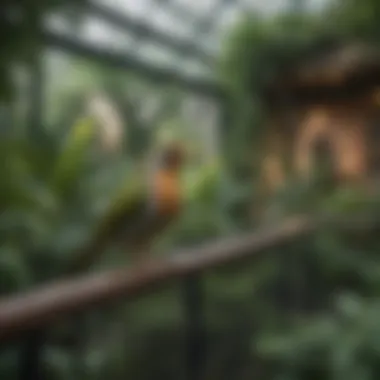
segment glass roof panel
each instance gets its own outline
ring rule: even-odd
[[[171,35],[174,35],[178,38],[182,38],[187,39],[192,35],[193,29],[191,24],[187,23],[173,15],[173,13],[168,11],[167,7],[164,7],[158,4],[158,2],[154,2],[152,8],[151,15],[145,17],[145,20],[153,27],[163,32],[165,32]]]
[[[175,2],[179,4],[185,9],[189,10],[190,12],[193,16],[202,18],[208,15],[211,19],[213,14],[209,14],[215,6],[221,1],[219,0],[204,0],[200,1],[180,0],[173,0],[173,2]]]
[[[212,54],[212,55],[217,56],[220,51],[221,46],[222,42],[222,38],[220,34],[214,33],[203,37],[200,43],[201,46]]]
[[[119,19],[117,27],[93,14],[87,16],[84,23],[79,30],[75,30],[58,17],[52,17],[49,21],[49,26],[55,30],[88,43],[102,48],[133,55],[153,65],[174,67],[185,74],[207,75],[210,79],[213,74],[212,67],[207,67],[208,61],[207,55],[217,58],[222,40],[226,33],[243,14],[250,10],[258,10],[267,14],[283,10],[290,5],[291,0],[141,0],[89,0],[94,3],[114,12],[119,18],[123,15],[136,23],[135,27],[126,25]],[[314,9],[320,9],[328,0],[307,0],[308,7]]]
[[[70,23],[59,15],[52,15],[47,21],[47,27],[51,30],[65,36],[71,37],[80,41],[103,48],[107,48],[118,51],[126,51],[133,42],[133,37],[128,33],[113,26],[99,18],[90,16],[84,17],[83,21],[80,26],[81,27],[75,28],[71,27]]]
[[[90,0],[93,2],[102,5],[106,6],[119,13],[125,13],[132,17],[134,17],[138,19],[144,17],[145,13],[150,10],[149,9],[151,5],[151,0]]]
[[[188,75],[198,77],[204,77],[208,78],[212,77],[213,73],[211,69],[206,67],[200,63],[196,60],[192,59],[193,60],[185,60],[185,59],[181,62],[180,62],[176,65],[178,69],[178,71],[186,73]]]
[[[134,52],[137,57],[150,63],[157,64],[160,66],[173,66],[178,59],[178,58],[173,52],[158,45],[153,43],[147,42],[149,43],[141,43]]]
[[[215,20],[216,24],[216,29],[218,33],[224,33],[240,19],[243,15],[244,11],[241,7],[237,7],[233,5],[226,5],[226,6],[221,12],[217,20]]]
[[[82,28],[82,32],[80,36],[83,40],[92,44],[98,44],[98,45],[111,48],[113,50],[123,51],[128,50],[128,48],[133,41],[133,37],[124,31],[114,27],[100,19],[94,18],[96,17],[91,17],[86,20]]]

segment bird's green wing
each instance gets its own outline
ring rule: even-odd
[[[125,182],[112,198],[108,208],[107,209],[96,230],[94,238],[98,240],[110,239],[121,231],[126,230],[142,217],[144,212],[147,208],[149,195],[147,185],[141,176],[137,174]]]
[[[130,176],[130,180],[125,182],[116,192],[116,193],[111,199],[110,203],[103,216],[97,224],[87,243],[75,255],[72,261],[68,264],[66,273],[71,273],[84,270],[93,264],[106,248],[115,241],[124,231],[133,230],[133,226],[144,217],[144,211],[147,210],[148,200],[148,189],[145,182],[141,179],[141,175]]]

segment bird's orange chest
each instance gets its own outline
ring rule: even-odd
[[[159,213],[165,215],[172,215],[177,214],[180,208],[181,199],[181,195],[179,179],[177,173],[167,172],[159,172],[155,177],[153,185],[153,193],[155,198],[155,202]]]

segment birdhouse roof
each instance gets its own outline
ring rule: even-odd
[[[348,42],[332,42],[321,46],[311,47],[302,58],[298,59],[289,67],[280,72],[277,77],[268,87],[273,91],[283,90],[302,89],[334,88],[347,86],[353,83],[358,84],[362,82],[380,82],[380,50],[369,43],[354,41]]]

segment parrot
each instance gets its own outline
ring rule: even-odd
[[[138,173],[136,178],[132,181],[128,181],[120,188],[112,199],[103,216],[97,224],[87,243],[75,254],[68,268],[68,273],[86,270],[101,254],[105,249],[114,244],[131,252],[134,259],[145,259],[153,239],[177,218],[181,210],[183,202],[181,183],[181,172],[185,159],[185,147],[177,141],[171,141],[162,146],[152,171],[145,172],[145,177]]]
[[[73,256],[65,266],[59,276],[65,278],[87,270],[110,245],[117,244],[128,251],[142,263],[150,252],[151,240],[166,229],[180,214],[183,202],[182,196],[181,173],[186,157],[186,151],[183,145],[177,141],[169,141],[159,148],[158,156],[152,171],[143,172],[140,166],[136,169],[139,173],[130,176],[134,180],[126,181],[111,199],[109,205],[104,214],[97,223],[87,242],[74,252]],[[25,360],[29,360],[32,351],[34,360],[33,364],[39,366],[42,349],[46,344],[49,334],[44,329],[33,332],[25,347]],[[82,119],[79,131],[84,141],[89,141],[92,135],[89,120]],[[79,319],[79,323],[73,330],[76,338],[83,336],[83,321]],[[73,170],[72,165],[68,165],[69,173]],[[71,164],[72,160],[66,161]]]

